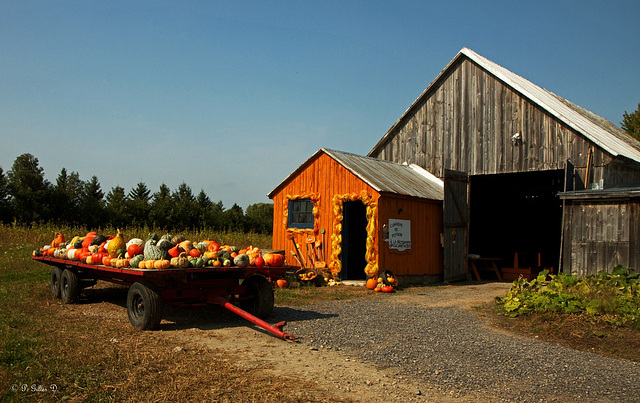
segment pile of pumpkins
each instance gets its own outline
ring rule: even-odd
[[[101,235],[91,231],[84,236],[76,236],[67,243],[62,233],[58,233],[51,243],[33,252],[34,256],[45,256],[68,260],[78,261],[88,264],[109,266],[119,268],[130,268],[162,270],[177,268],[229,267],[263,266],[278,267],[285,265],[284,254],[264,253],[258,248],[251,246],[241,249],[235,246],[223,245],[211,240],[196,242],[188,241],[181,235],[173,236],[166,234],[162,236],[153,233],[145,240],[138,238],[133,238],[126,241],[122,233],[118,230],[115,236]]]
[[[371,290],[375,292],[380,292],[389,293],[394,292],[398,285],[397,279],[390,271],[386,270],[376,278],[375,277],[369,278],[366,282],[366,287]]]

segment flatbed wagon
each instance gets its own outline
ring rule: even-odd
[[[50,285],[52,294],[67,304],[77,303],[82,289],[95,285],[98,280],[129,286],[126,304],[128,317],[134,327],[144,330],[150,330],[158,327],[162,318],[162,308],[164,304],[183,306],[213,304],[219,305],[233,312],[285,340],[295,340],[295,337],[282,331],[287,322],[282,321],[273,325],[263,321],[273,312],[274,302],[274,290],[269,280],[280,279],[289,268],[285,266],[279,267],[256,266],[215,268],[211,267],[199,268],[172,268],[164,270],[129,268],[116,268],[108,266],[87,264],[82,262],[43,256],[32,256],[33,259],[52,266]]]

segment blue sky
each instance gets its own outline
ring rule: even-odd
[[[537,84],[619,125],[624,111],[633,112],[640,101],[640,1],[315,1],[118,1],[60,0],[56,1],[0,1],[0,165],[6,174],[17,156],[28,152],[38,158],[48,180],[54,182],[62,168],[77,172],[84,181],[97,176],[105,194],[118,185],[128,191],[143,181],[153,193],[164,183],[173,191],[184,181],[197,194],[202,188],[213,201],[222,201],[226,207],[269,201],[266,195],[321,146],[365,155],[462,47],[467,47]]]

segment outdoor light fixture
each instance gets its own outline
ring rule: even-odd
[[[519,133],[515,133],[511,138],[512,144],[513,146],[517,146],[522,144],[522,137],[520,133],[518,132]]]

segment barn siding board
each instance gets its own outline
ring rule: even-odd
[[[463,171],[472,175],[564,169],[567,158],[575,165],[578,189],[584,187],[588,149],[593,146],[586,138],[468,59],[464,59],[453,67],[413,110],[401,119],[388,135],[389,140],[372,150],[371,156],[401,163],[415,163],[442,178],[445,169]],[[592,162],[593,181],[598,183],[606,173],[604,167],[612,161],[611,156],[598,147],[593,147]],[[510,138],[516,133],[520,133],[524,142],[518,146],[514,146]],[[425,157],[416,151],[416,144],[425,143]],[[636,170],[639,181],[640,170]]]

